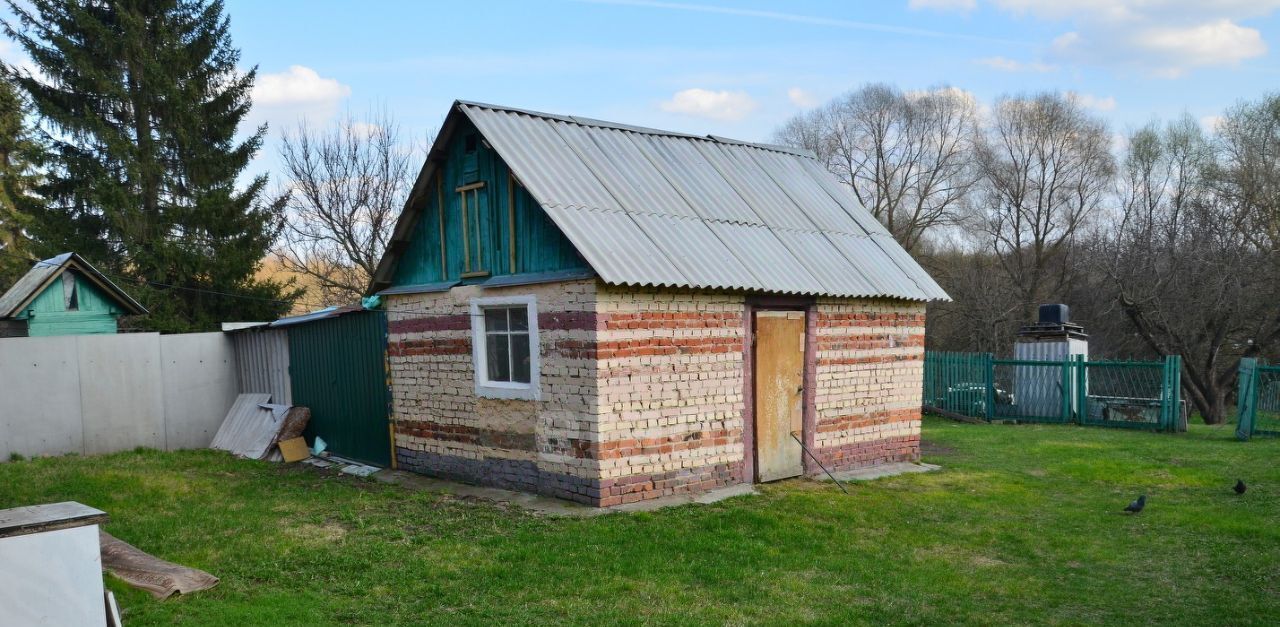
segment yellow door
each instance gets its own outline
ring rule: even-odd
[[[755,326],[756,339],[755,356],[755,409],[757,480],[764,482],[802,475],[802,448],[792,433],[800,436],[802,429],[805,321],[803,312],[791,311],[761,311],[756,313]]]

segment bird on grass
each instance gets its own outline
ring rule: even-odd
[[[1140,496],[1123,509],[1126,512],[1136,514],[1141,512],[1144,509],[1146,500],[1146,494]]]
[[[1238,495],[1242,495],[1246,492],[1247,488],[1246,484],[1242,480],[1238,479],[1237,482],[1233,488],[1234,492]]]

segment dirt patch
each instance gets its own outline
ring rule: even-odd
[[[970,560],[973,565],[981,567],[990,567],[1006,565],[1008,563],[1001,560],[979,555],[974,555]]]
[[[340,541],[348,534],[348,528],[336,522],[328,522],[322,525],[307,523],[287,527],[286,535],[305,540],[318,544],[328,544]]]
[[[957,450],[953,447],[926,440],[921,440],[921,455],[945,455],[954,453]]]

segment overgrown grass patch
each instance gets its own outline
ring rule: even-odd
[[[848,497],[832,485],[800,480],[762,486],[758,496],[637,514],[614,514],[588,519],[549,518],[484,502],[453,499],[304,468],[236,460],[214,450],[167,453],[141,450],[102,457],[47,458],[0,464],[0,507],[65,500],[78,500],[111,513],[107,531],[160,557],[207,570],[223,579],[215,589],[162,602],[110,580],[132,625],[183,623],[206,625],[493,623],[742,623],[1094,623],[1275,624],[1280,612],[1280,440],[1234,441],[1231,428],[1193,427],[1189,434],[1170,435],[1059,426],[969,425],[929,419],[925,422],[926,459],[945,470],[851,485]],[[1119,510],[1139,493],[1150,495],[1147,511],[1127,517]],[[1242,498],[1229,490],[1238,476],[1251,486]]]

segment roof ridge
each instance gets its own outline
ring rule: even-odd
[[[455,101],[455,105],[469,106],[491,110],[511,112],[589,127],[604,128],[650,135],[666,136],[701,140],[719,144],[735,145],[788,154],[813,159],[817,158],[810,150],[775,144],[742,140],[712,134],[698,135],[649,127],[639,126],[580,116],[557,114],[489,103],[459,99]]]

